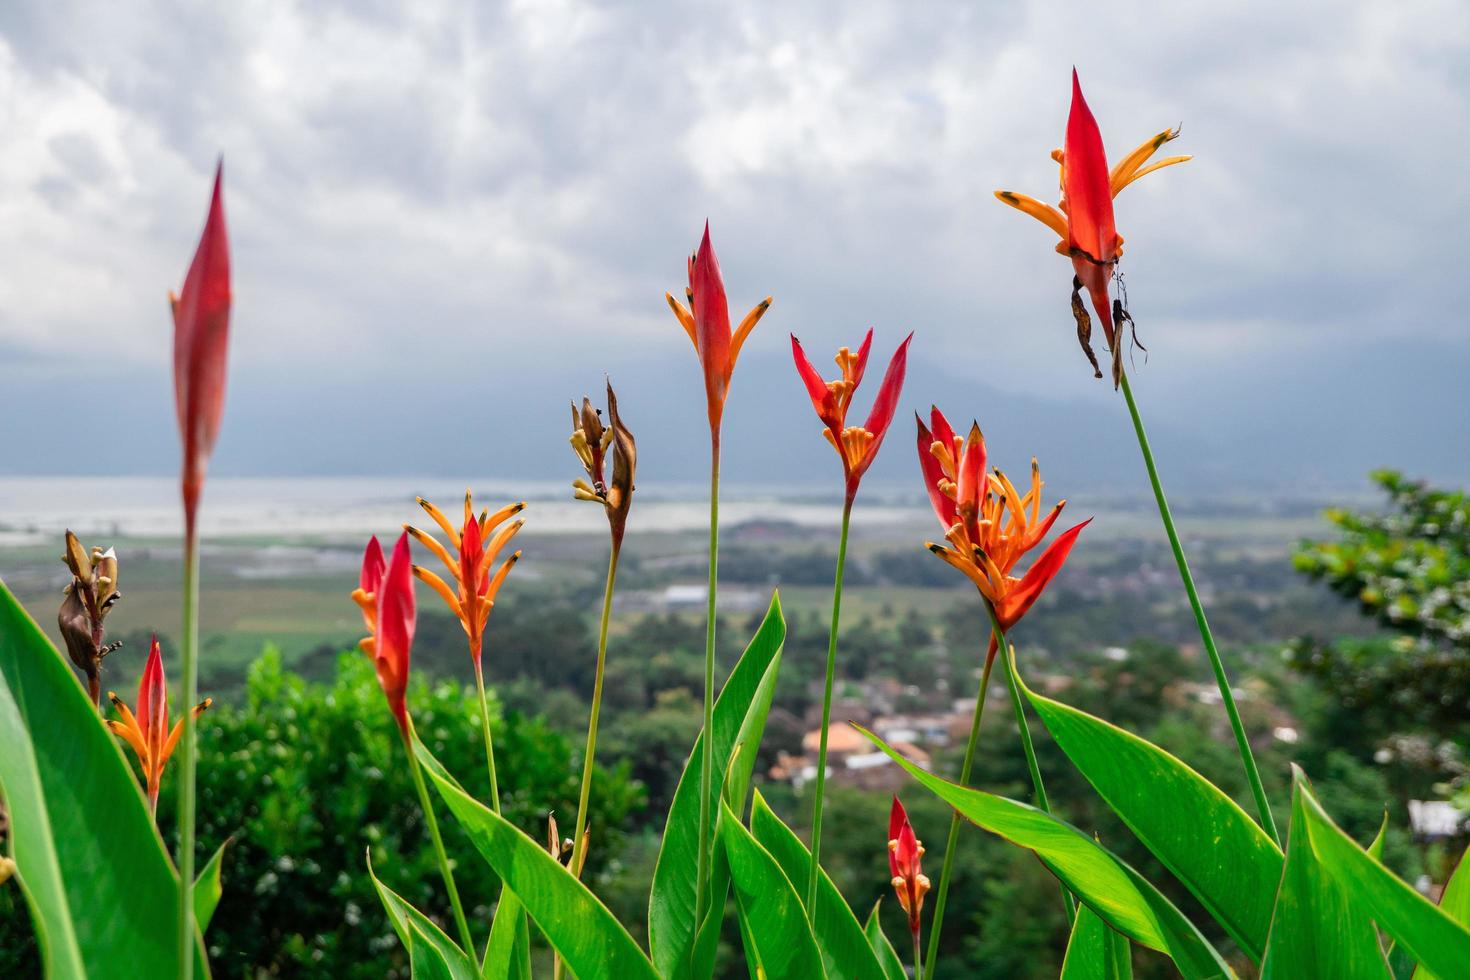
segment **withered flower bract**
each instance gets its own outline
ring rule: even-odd
[[[64,590],[64,598],[58,613],[58,626],[71,660],[87,679],[88,692],[94,704],[100,707],[100,673],[102,660],[121,644],[104,645],[104,620],[121,595],[117,588],[118,566],[115,550],[94,548],[89,553],[71,531],[67,529],[65,537],[66,549],[62,559],[72,574]]]
[[[605,506],[615,551],[620,548],[631,506],[636,465],[636,447],[634,437],[620,416],[614,391],[609,381],[607,387],[608,422],[604,426],[600,413],[585,396],[580,410],[574,402],[571,407],[573,431],[569,441],[585,468],[587,477],[573,482],[576,499],[600,502]],[[607,476],[607,463],[610,456],[612,464],[611,480]]]

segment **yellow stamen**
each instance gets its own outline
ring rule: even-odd
[[[434,573],[418,565],[414,565],[412,569],[415,576],[428,585],[439,594],[454,615],[462,621],[464,620],[464,611],[457,596],[441,578]]]
[[[1148,174],[1166,167],[1192,160],[1192,155],[1178,155],[1160,160],[1138,171],[1120,184],[1114,191],[1114,195],[1133,182]],[[1121,245],[1121,235],[1118,243]]]
[[[445,515],[431,503],[422,497],[416,497],[417,502],[440,527],[445,533],[454,548],[458,549],[460,545],[459,534]],[[404,527],[412,533],[412,528]]]
[[[732,335],[729,358],[729,369],[733,369],[743,344],[750,333],[771,305],[772,297],[768,296],[749,312]]]
[[[482,513],[480,520],[480,527],[482,538],[493,528],[497,526],[505,520],[525,509],[527,505],[525,501],[519,501],[503,507],[487,517]]]
[[[430,535],[412,526],[404,524],[404,529],[408,534],[438,557],[450,571],[457,581],[459,575],[459,570],[457,562],[443,545]]]
[[[666,293],[666,299],[668,303],[686,332],[697,351],[699,346],[696,338],[694,318],[692,314],[686,306],[678,300],[670,293]]]
[[[1160,148],[1168,142],[1178,137],[1179,131],[1174,128],[1169,128],[1150,137],[1115,164],[1108,176],[1113,197],[1135,177],[1140,167]]]

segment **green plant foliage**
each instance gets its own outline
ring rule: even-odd
[[[1059,980],[1131,980],[1133,974],[1128,940],[1112,930],[1088,906],[1082,905],[1078,909]]]
[[[1438,907],[1462,926],[1470,927],[1470,868],[1465,857],[1470,857],[1470,849],[1462,856],[1454,872],[1446,884]],[[1421,968],[1414,971],[1415,980],[1449,980],[1448,976],[1441,978],[1427,970]]]
[[[1326,515],[1343,535],[1337,542],[1301,542],[1293,561],[1298,571],[1322,579],[1394,629],[1437,637],[1463,649],[1470,649],[1470,497],[1463,492],[1438,490],[1406,479],[1392,470],[1378,470],[1371,477],[1388,496],[1392,511],[1383,515],[1334,510]]]
[[[193,896],[196,921],[201,934],[206,933],[222,893],[222,859],[226,849],[231,842],[228,838],[215,852],[197,876]]]
[[[1283,854],[1255,821],[1229,797],[1179,759],[1143,739],[1095,717],[1027,690],[1030,701],[1057,743],[1113,810],[1176,877],[1183,882],[1249,955],[1259,963],[1265,947],[1277,885],[1281,879]]]
[[[460,948],[436,925],[379,880],[373,870],[370,852],[366,859],[367,872],[378,893],[388,917],[405,948],[410,951],[413,977],[417,980],[427,977],[443,977],[449,980],[477,980],[478,974],[470,955]]]
[[[10,814],[12,854],[39,941],[44,969],[50,978],[172,976],[179,972],[176,945],[179,883],[129,766],[69,667],[4,585],[0,583],[0,790]],[[209,976],[201,945],[197,946],[196,976]]]
[[[775,859],[740,822],[739,817],[722,801],[718,832],[726,853],[740,917],[744,924],[742,934],[754,948],[746,950],[759,964],[761,973],[770,980],[818,980],[827,976],[811,925],[795,887]]]
[[[1294,786],[1292,814],[1286,856],[1261,973],[1262,980],[1286,980],[1308,976],[1341,978],[1345,980],[1384,980],[1390,973],[1372,921],[1327,868],[1312,845],[1312,832],[1308,826],[1303,785]]]
[[[442,776],[442,765],[425,765],[428,776],[480,854],[518,898],[546,938],[579,980],[635,980],[640,977],[658,978],[652,964],[629,934],[591,891],[537,842],[462,790],[454,781]],[[432,754],[421,743],[415,746],[421,759]]]
[[[699,796],[703,761],[703,732],[691,751],[670,805],[652,887],[649,906],[649,938],[652,957],[665,977],[680,977],[692,968],[694,976],[709,976],[714,949],[712,940],[697,940],[693,923],[696,895]],[[714,707],[714,767],[724,773],[737,744],[758,743],[774,692],[786,632],[778,596],[773,596],[767,615],[725,683]],[[712,889],[711,910],[724,908],[725,889]],[[741,786],[749,782],[750,771],[730,776]],[[722,789],[720,781],[711,781],[715,806]],[[742,753],[742,765],[754,764],[754,753]],[[701,949],[700,963],[692,963],[695,946]]]
[[[1170,956],[1185,978],[1212,978],[1228,976],[1231,972],[1218,953],[1185,916],[1137,872],[1080,831],[1053,816],[1025,804],[954,784],[918,768],[869,731],[858,729],[921,784],[979,826],[1033,852],[1081,900],[1109,925],[1139,944]]]
[[[882,969],[886,980],[907,980],[907,973],[893,946],[882,929],[879,915],[881,904],[881,899],[871,909],[863,928],[864,934]]]
[[[816,910],[809,911],[813,932],[822,955],[827,975],[835,980],[884,980],[885,973],[852,910],[825,872],[819,874]],[[751,805],[750,830],[755,839],[776,861],[787,878],[793,882],[807,882],[810,871],[810,852],[797,835],[776,816],[758,790]]]

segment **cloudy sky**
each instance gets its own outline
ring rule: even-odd
[[[1470,325],[1463,294],[1470,143],[1470,8],[1458,0],[1376,3],[1108,4],[1107,11],[1056,4],[731,4],[355,2],[101,3],[10,0],[0,17],[0,474],[169,473],[175,464],[166,290],[179,286],[198,234],[216,156],[224,155],[236,288],[231,387],[215,473],[571,477],[565,402],[612,376],[640,443],[643,480],[696,480],[704,470],[702,390],[693,351],[663,302],[708,217],[736,311],[776,296],[736,373],[725,440],[734,479],[820,483],[837,473],[789,363],[788,331],[823,358],[873,325],[882,357],[915,330],[906,411],[936,400],[954,416],[979,418],[1000,461],[1017,467],[1036,452],[1055,481],[1136,491],[1142,480],[1122,401],[1086,368],[1068,314],[1069,269],[1045,228],[992,199],[1000,186],[1051,198],[1074,63],[1113,155],[1172,123],[1195,160],[1129,187],[1117,208],[1132,308],[1149,355],[1136,354],[1136,389],[1176,485],[1234,490],[1361,488],[1366,469],[1390,463],[1438,480],[1470,480]],[[872,478],[896,486],[913,481],[912,432],[903,416]]]

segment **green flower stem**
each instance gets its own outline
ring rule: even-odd
[[[412,776],[426,821],[444,882],[450,898],[463,949],[473,957],[475,947],[443,844],[439,828],[413,744],[415,737],[411,718],[408,731],[402,733]]]
[[[574,874],[580,874],[581,863],[585,858],[584,834],[589,805],[604,677],[608,630],[620,549],[615,543],[612,548],[607,574],[599,631],[597,659],[582,777],[571,861]]]
[[[1151,447],[1132,392],[1127,373],[1121,373],[1121,388],[1129,411],[1158,508],[1168,539],[1223,701],[1258,812],[1261,825],[1279,846],[1280,839],[1258,769],[1237,708],[1225,670],[1184,553],[1158,473]]]
[[[1008,643],[1004,630],[996,614],[993,604],[986,600],[985,604],[998,644],[998,654],[1002,661],[1025,757],[1034,789],[1037,808],[1046,813],[1051,814],[1050,805],[1037,759],[1016,676],[1012,665]],[[1066,909],[1069,927],[1074,923],[1076,912],[1075,898],[1063,885],[1061,889]]]
[[[914,962],[915,980],[923,980],[925,973],[924,966],[921,955],[921,947],[920,930],[916,928],[912,931],[912,935],[914,951]]]
[[[180,775],[178,805],[179,850],[177,863],[180,875],[178,922],[179,975],[182,980],[192,980],[195,955],[195,932],[193,890],[195,877],[196,805],[196,751],[195,720],[191,708],[197,702],[198,618],[199,596],[199,546],[194,516],[186,515],[183,596],[183,651],[182,678],[184,699],[183,728],[180,740]]]
[[[820,867],[821,832],[828,749],[828,738],[844,572],[853,500],[852,495],[847,496],[842,515],[839,547],[835,575],[832,612],[825,672],[822,715],[813,808],[810,869],[806,895],[806,908],[814,916]]]
[[[488,713],[488,700],[484,683],[481,659],[477,655],[474,659],[474,664],[477,692],[479,702],[490,792],[491,809],[498,815],[501,810],[490,720]]]
[[[944,857],[935,898],[925,973],[932,976],[936,967],[938,946],[955,856],[957,840],[962,820],[958,811],[953,811],[947,839]],[[963,759],[959,781],[961,785],[968,787],[995,657],[987,657],[983,666],[970,732]]]
[[[696,892],[694,931],[697,935],[710,901],[709,886],[712,843],[712,816],[711,798],[714,762],[713,749],[714,668],[715,654],[718,536],[719,445],[719,435],[716,429],[712,434],[710,495],[709,564],[702,742],[703,746],[700,788],[699,829],[699,847],[697,859]]]

